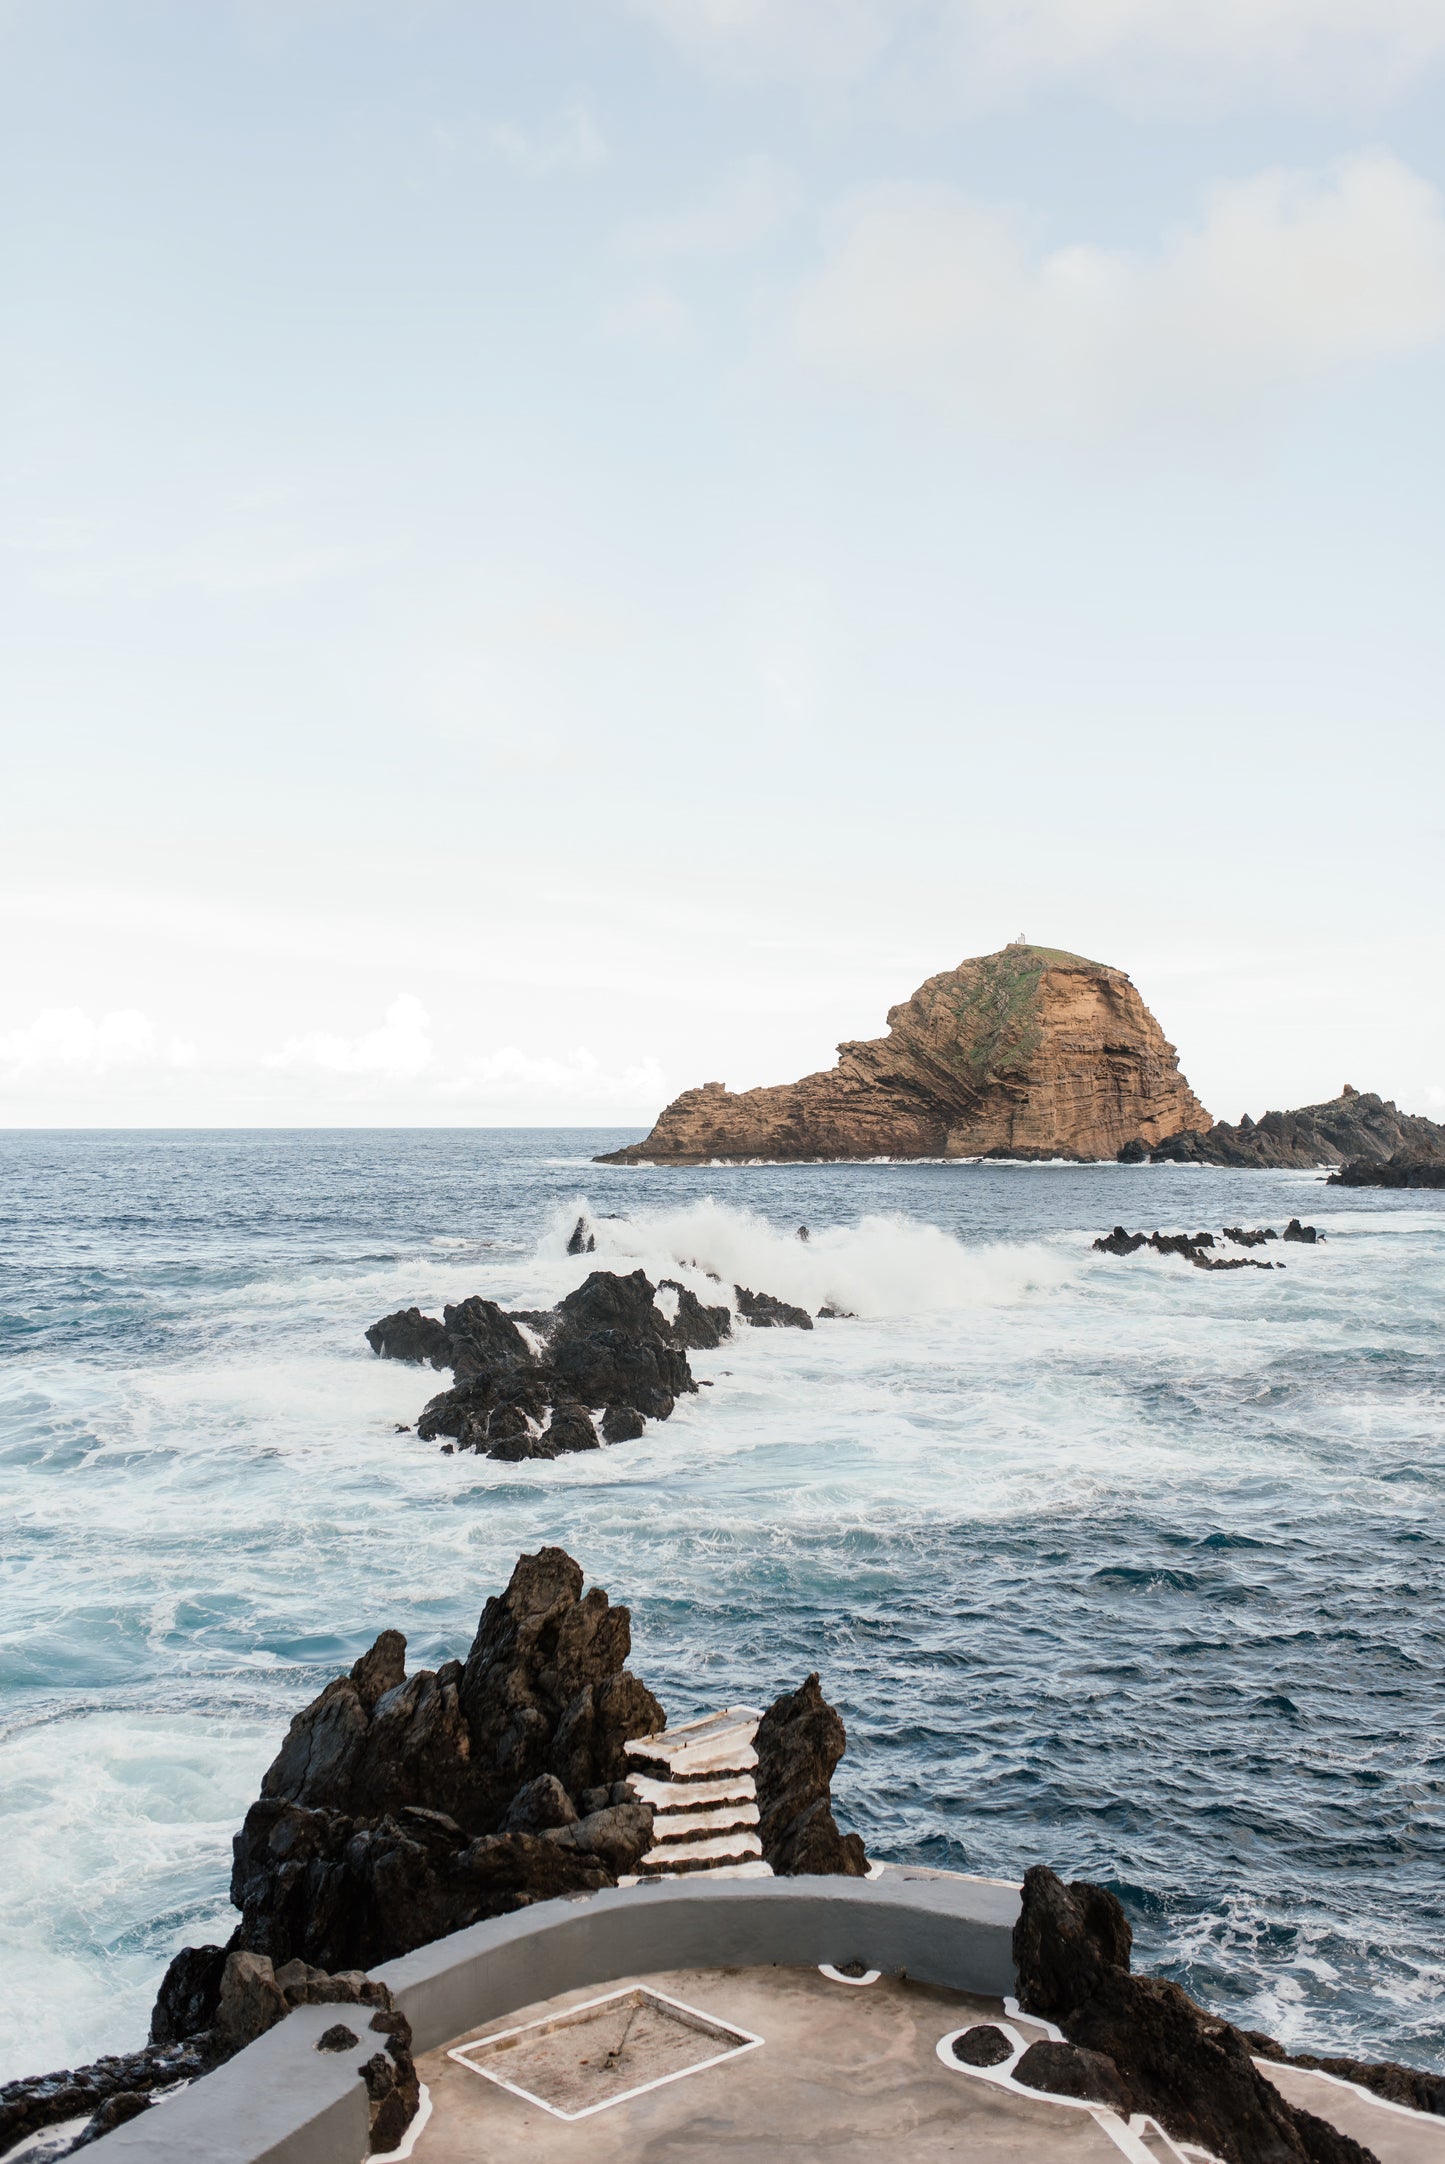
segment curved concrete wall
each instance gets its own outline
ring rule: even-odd
[[[540,1904],[457,1932],[375,1970],[410,2020],[418,2054],[525,2005],[618,1978],[686,1967],[843,1964],[853,1962],[950,1988],[1002,1997],[1015,1986],[1010,1941],[1020,1897],[1012,1886],[892,1867],[878,1879],[816,1878],[733,1880],[687,1877]],[[302,2007],[218,2071],[94,2145],[98,2164],[142,2158],[160,2164],[360,2164],[366,2145],[367,2113],[358,2067],[378,2044],[364,2029],[365,2008]],[[316,2052],[316,2037],[341,2018],[363,2038],[355,2051],[335,2055]]]

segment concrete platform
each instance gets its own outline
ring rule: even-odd
[[[1120,2148],[1089,2114],[1009,2094],[942,2065],[935,2050],[940,2039],[969,2020],[1002,2014],[1001,2002],[889,1977],[861,1989],[801,1968],[679,1969],[632,1980],[763,2039],[763,2044],[569,2123],[495,2085],[438,2048],[418,2062],[434,2109],[411,2154],[419,2164],[679,2164],[722,2151],[740,2164],[774,2164],[775,2159],[825,2157],[833,2164],[954,2164],[965,2155],[975,2164],[1120,2164]],[[454,2045],[526,2025],[598,1997],[580,1990],[516,2012],[452,2041]]]
[[[1381,2164],[1445,2164],[1445,2121],[1391,2105],[1354,2086],[1308,2070],[1257,2060],[1257,2067],[1289,2101],[1326,2120],[1373,2152]]]

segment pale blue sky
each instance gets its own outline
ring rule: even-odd
[[[643,1120],[687,1083],[776,1081],[823,1063],[926,975],[1023,932],[1129,969],[1217,1115],[1372,1086],[1445,1117],[1441,594],[1445,301],[1445,8],[1420,0],[539,0],[0,0],[5,223],[4,794],[0,817],[0,1123]]]

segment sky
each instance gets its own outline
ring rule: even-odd
[[[647,1124],[681,1087],[782,1081],[824,1065],[930,975],[1021,934],[1127,970],[1216,1117],[1322,1100],[1348,1082],[1445,1118],[1445,608],[1445,10],[1438,0],[284,0],[0,0],[4,335],[0,345],[0,1126]]]

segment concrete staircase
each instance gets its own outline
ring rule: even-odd
[[[628,1775],[638,1799],[653,1807],[653,1847],[643,1856],[637,1878],[648,1879],[703,1872],[726,1877],[771,1877],[756,1830],[759,1817],[754,1776],[757,1759],[753,1741],[761,1715],[756,1709],[732,1707],[625,1745],[636,1770]]]

